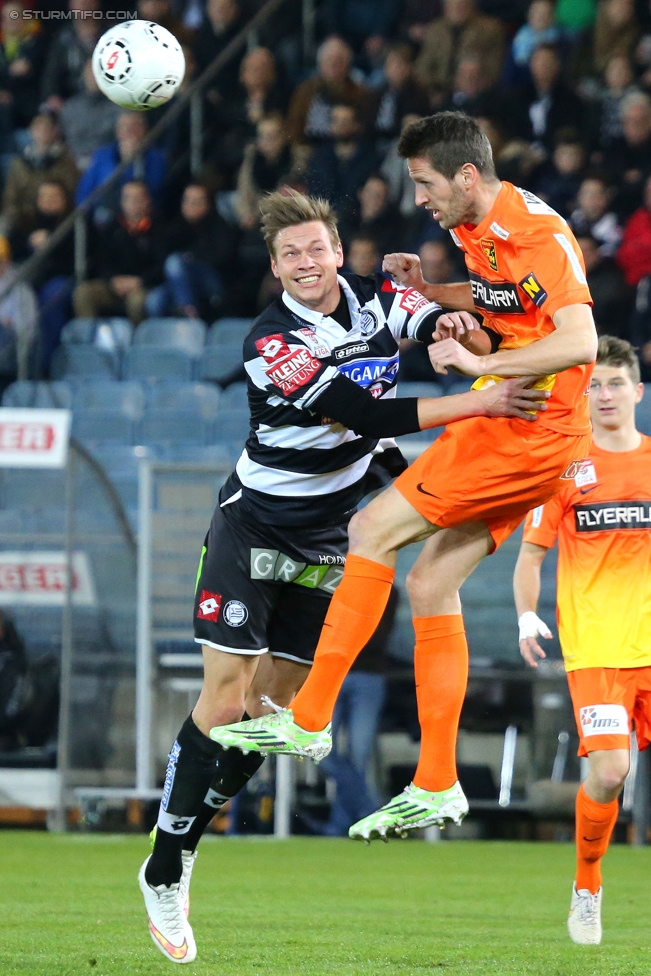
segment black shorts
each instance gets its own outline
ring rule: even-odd
[[[205,542],[198,571],[194,613],[195,641],[226,652],[254,656],[269,652],[276,656],[303,663],[311,664],[331,597],[342,576],[348,544],[347,521],[320,528],[265,525],[238,513],[236,502],[215,510]]]

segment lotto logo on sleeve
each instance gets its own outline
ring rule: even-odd
[[[222,598],[221,594],[216,594],[202,589],[200,596],[199,606],[197,616],[200,619],[206,619],[215,622],[218,620],[221,606]]]
[[[401,297],[400,307],[412,314],[431,303],[419,292],[416,289],[408,288]]]
[[[256,348],[264,360],[268,363],[272,363],[290,353],[289,347],[283,338],[281,334],[274,334],[255,341]]]
[[[629,735],[628,715],[624,706],[615,704],[583,706],[580,710],[580,722],[583,737],[613,734]]]

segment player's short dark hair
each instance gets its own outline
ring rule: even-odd
[[[262,221],[262,233],[271,257],[275,259],[275,244],[278,233],[286,228],[309,222],[320,221],[325,225],[334,248],[340,243],[336,214],[327,200],[302,194],[295,190],[286,188],[264,195],[261,201],[260,210]]]
[[[496,179],[492,150],[489,140],[475,120],[461,112],[441,112],[418,120],[405,128],[399,140],[398,151],[401,157],[411,159],[419,157],[427,159],[433,169],[450,181],[465,163],[472,163],[482,176],[489,179]]]
[[[640,382],[640,366],[638,357],[634,348],[630,342],[620,338],[608,335],[603,335],[599,338],[596,364],[614,367],[623,367],[627,369],[633,383],[636,384]]]

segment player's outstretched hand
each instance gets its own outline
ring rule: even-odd
[[[409,286],[418,290],[422,288],[425,283],[422,274],[420,257],[416,254],[398,252],[384,255],[382,269],[385,273],[390,274],[398,284]]]
[[[546,410],[545,402],[551,394],[547,391],[528,389],[527,384],[531,383],[531,378],[511,378],[476,391],[476,395],[482,398],[486,417],[516,417],[534,422],[537,418],[537,412]]]
[[[448,366],[465,375],[475,377],[483,375],[484,371],[481,358],[465,348],[456,338],[443,338],[439,341],[435,342],[428,346],[428,352],[430,360],[436,372],[446,374]],[[436,324],[438,330],[440,321],[463,315],[473,318],[467,313],[453,313],[441,317]]]
[[[464,311],[446,313],[438,318],[436,325],[436,331],[431,335],[436,343],[447,339],[454,339],[463,345],[472,341],[473,335],[481,330],[480,324],[474,316]]]
[[[525,611],[518,620],[520,654],[532,668],[537,668],[539,659],[543,659],[547,656],[536,639],[541,636],[547,639],[552,639],[552,633],[544,622],[532,611]]]

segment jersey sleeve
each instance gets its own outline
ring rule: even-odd
[[[574,304],[593,304],[587,282],[582,254],[569,227],[564,227],[558,220],[548,222],[524,235],[519,250],[518,286],[527,298],[551,318],[560,308]]]
[[[532,510],[528,514],[525,521],[523,535],[523,541],[551,549],[555,543],[559,527],[566,510],[565,492],[561,491],[550,499],[547,503]]]
[[[396,340],[408,338],[422,340],[418,333],[421,325],[426,334],[428,328],[430,339],[438,318],[445,313],[439,304],[430,301],[416,289],[397,284],[390,279],[378,274],[377,279],[377,296],[386,317],[388,327]]]
[[[319,354],[329,357],[329,349],[316,350],[291,331],[280,328],[271,322],[266,333],[262,327],[257,329],[246,337],[244,344],[244,365],[249,378],[256,387],[287,402],[300,409],[307,409],[310,405],[338,374],[337,368],[319,358]]]

